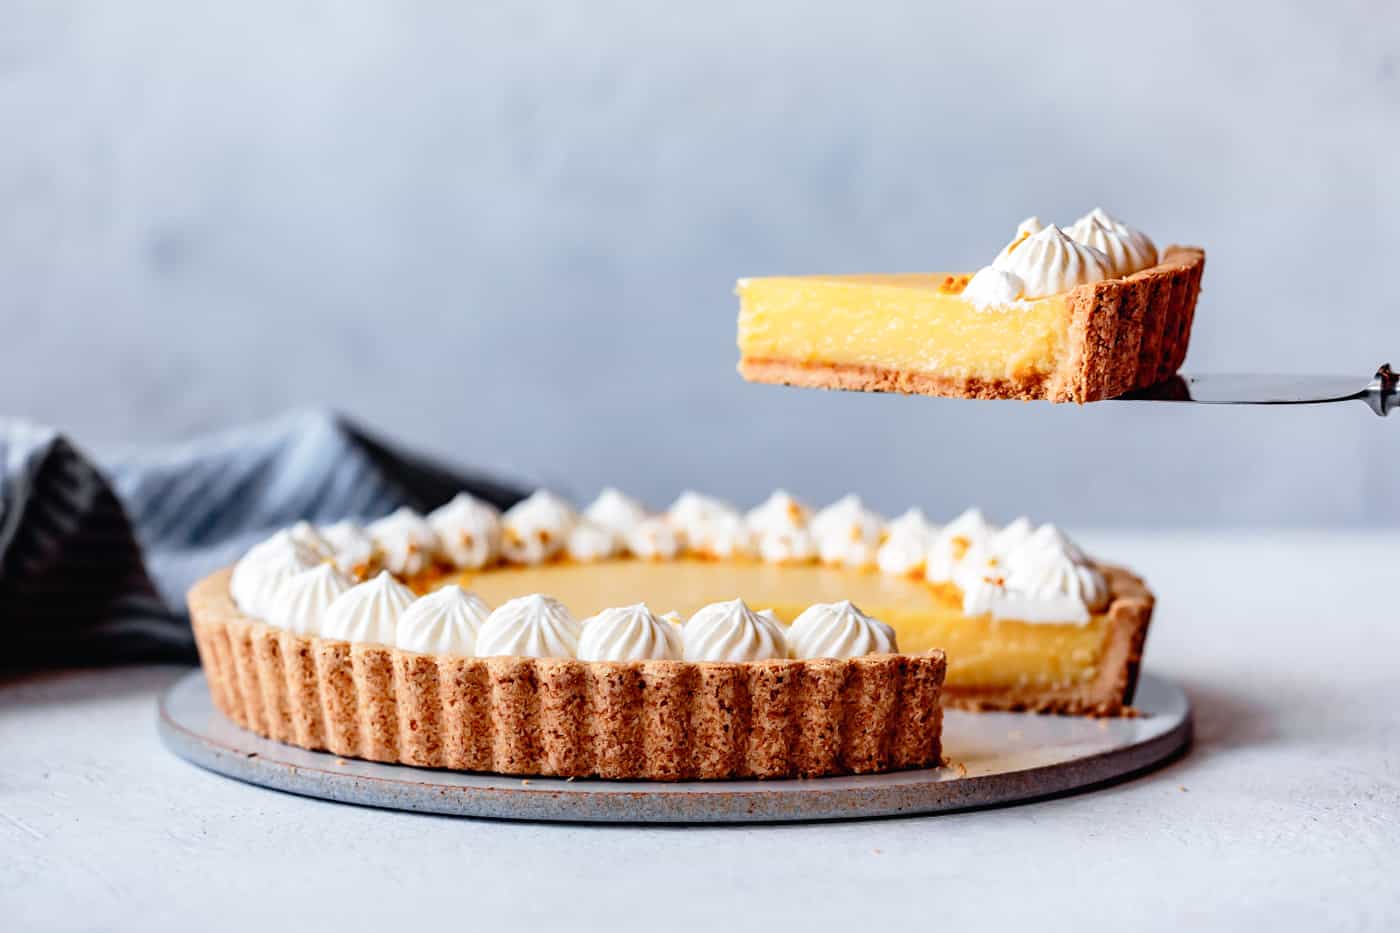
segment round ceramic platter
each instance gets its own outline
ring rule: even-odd
[[[158,722],[162,740],[175,754],[212,771],[250,783],[302,795],[361,805],[432,813],[510,819],[591,822],[753,822],[839,819],[943,812],[1015,803],[1083,789],[1150,769],[1174,757],[1191,742],[1191,712],[1187,696],[1171,682],[1146,674],[1141,679],[1136,700],[1139,718],[1096,719],[1025,714],[948,712],[944,720],[944,768],[871,775],[798,780],[659,783],[515,777],[425,769],[342,758],[269,741],[237,726],[213,708],[202,671],[194,671],[174,684],[160,700]]]

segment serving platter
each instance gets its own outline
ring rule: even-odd
[[[945,767],[885,774],[774,781],[703,781],[671,783],[520,777],[426,769],[370,762],[301,749],[265,739],[235,725],[213,707],[202,671],[196,670],[177,681],[160,699],[157,724],[163,742],[173,753],[208,770],[256,785],[324,800],[419,812],[504,819],[618,823],[761,822],[839,819],[937,813],[1017,803],[1083,790],[1150,770],[1174,758],[1190,744],[1192,724],[1190,704],[1183,690],[1164,678],[1143,674],[1134,705],[1140,715],[1130,718],[1098,719],[1015,713],[946,712],[944,730]]]

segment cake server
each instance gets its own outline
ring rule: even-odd
[[[1400,407],[1400,377],[1388,363],[1380,366],[1368,383],[1364,377],[1333,376],[1310,374],[1293,375],[1275,374],[1216,374],[1180,375],[1152,387],[1125,395],[1124,399],[1232,405],[1290,405],[1327,403],[1359,400],[1368,405],[1377,415],[1384,416]]]

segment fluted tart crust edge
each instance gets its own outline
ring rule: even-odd
[[[188,595],[195,638],[213,702],[230,720],[267,738],[314,750],[383,762],[504,774],[661,780],[799,777],[870,773],[941,765],[941,689],[947,665],[943,653],[733,663],[669,661],[613,662],[498,657],[481,659],[423,655],[380,646],[301,636],[266,625],[239,612],[229,593],[230,568],[197,582]]]

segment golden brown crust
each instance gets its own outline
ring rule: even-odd
[[[1155,603],[1154,597],[1141,579],[1122,568],[1103,566],[1103,570],[1109,586],[1110,602],[1107,612],[1108,625],[1107,644],[1094,679],[1081,685],[1057,688],[1048,688],[1030,685],[1021,687],[970,688],[949,684],[943,687],[943,701],[948,707],[981,711],[1014,710],[1078,715],[1115,716],[1127,712],[1135,691],[1142,654]]]
[[[1195,247],[1169,246],[1157,265],[1128,277],[1081,286],[1069,293],[1070,312],[1067,354],[1056,373],[992,380],[974,379],[859,365],[815,363],[778,359],[742,358],[738,370],[746,380],[806,387],[982,399],[1015,399],[1081,403],[1112,398],[1163,380],[1175,373],[1185,359],[1205,258],[1204,251]]]
[[[421,655],[382,647],[299,636],[252,620],[236,608],[229,594],[229,569],[198,582],[188,595],[193,629],[214,704],[240,726],[279,741],[347,756],[414,765],[526,775],[591,776],[664,780],[835,775],[936,766],[941,763],[941,691],[946,665],[942,652],[843,659],[783,660],[740,663],[664,661],[615,662],[514,658],[467,659]]]

